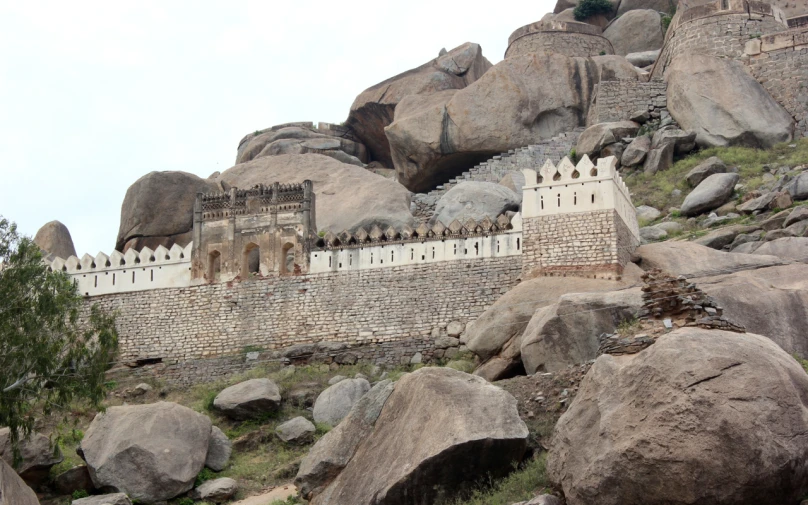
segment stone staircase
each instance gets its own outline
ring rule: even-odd
[[[472,168],[433,190],[427,193],[418,193],[413,196],[413,214],[417,219],[425,221],[429,219],[434,212],[437,202],[447,191],[461,182],[468,181],[491,182],[497,183],[508,173],[526,168],[537,170],[548,160],[557,163],[575,147],[577,140],[584,128],[579,128],[572,131],[563,133],[555,137],[525,147],[514,149],[496,156]]]

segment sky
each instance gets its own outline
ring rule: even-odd
[[[442,47],[449,50],[467,41],[479,43],[492,64],[501,61],[510,34],[521,26],[537,21],[556,4],[550,0],[488,2],[408,1],[277,2],[267,1],[76,2],[0,0],[0,215],[17,223],[21,232],[32,237],[41,225],[56,218],[69,227],[78,255],[113,251],[126,188],[150,171],[179,170],[205,177],[233,166],[239,140],[249,132],[290,121],[344,122],[355,97],[369,86],[435,58]]]

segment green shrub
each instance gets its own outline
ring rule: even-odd
[[[804,359],[803,359],[798,355],[795,353],[793,356],[806,372],[807,374],[808,372],[808,360]]]
[[[194,505],[194,502],[195,503],[193,499],[188,497],[184,497],[177,499],[174,503],[177,505]]]
[[[574,10],[573,13],[575,20],[582,21],[592,16],[600,14],[607,14],[612,12],[614,8],[609,0],[581,0]]]
[[[83,489],[81,489],[73,491],[72,496],[73,500],[77,500],[83,498],[89,497],[89,494],[87,490]]]
[[[203,483],[209,480],[216,478],[216,474],[210,469],[205,466],[199,473],[196,477],[195,482],[195,487],[199,486]]]
[[[546,455],[529,460],[522,468],[516,470],[506,477],[497,481],[489,479],[485,482],[480,483],[479,487],[467,499],[459,498],[449,501],[443,500],[443,503],[454,505],[509,505],[516,502],[529,500],[546,489],[549,484],[546,474]]]

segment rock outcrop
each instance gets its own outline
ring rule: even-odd
[[[638,248],[634,254],[640,258],[640,266],[645,270],[657,268],[673,275],[681,275],[688,278],[706,277],[785,264],[785,261],[773,256],[753,255],[738,253],[725,253],[692,242],[678,241],[669,241],[662,243],[643,245]]]
[[[331,426],[337,426],[348,414],[361,397],[371,389],[368,380],[361,379],[345,379],[325,389],[318,397],[314,404],[313,413],[314,420],[319,423],[325,423]]]
[[[396,111],[395,121],[386,129],[399,182],[413,191],[428,190],[491,156],[572,130],[585,124],[595,85],[602,80],[637,79],[636,69],[620,56],[600,56],[589,58],[574,58],[555,53],[529,53],[504,59],[467,88],[410,103]]]
[[[562,295],[555,304],[538,309],[531,319],[521,339],[521,359],[527,373],[560,371],[568,366],[585,362],[598,357],[598,335],[614,332],[621,323],[636,318],[642,309],[643,303],[641,290],[637,289],[599,293],[578,293]]]
[[[212,426],[211,435],[205,462],[205,466],[215,471],[222,471],[228,463],[232,452],[232,443],[224,432],[216,426]]]
[[[367,148],[372,159],[380,162],[389,168],[393,166],[389,145],[384,130],[393,120],[397,104],[407,95],[425,95],[449,89],[461,89],[476,81],[491,67],[491,63],[483,56],[481,47],[474,43],[466,43],[420,66],[386,80],[363,91],[353,102],[346,124]]]
[[[323,436],[309,451],[302,461],[294,484],[300,489],[301,495],[307,498],[314,494],[318,494],[338,475],[351,459],[359,445],[369,436],[384,405],[394,388],[394,383],[387,379],[378,383],[355,404],[347,416],[338,425]]]
[[[239,146],[235,164],[247,162],[259,157],[283,154],[294,154],[317,153],[332,157],[344,163],[361,165],[369,160],[365,146],[350,139],[324,134],[307,127],[299,126],[287,126],[281,127],[274,127],[245,137]]]
[[[610,291],[626,286],[621,282],[573,277],[562,278],[553,277],[540,277],[524,281],[503,295],[488,309],[480,315],[466,331],[464,337],[468,349],[481,358],[483,365],[474,373],[492,381],[511,376],[522,369],[521,354],[521,339],[529,322],[537,310],[556,303],[559,297],[568,293]]]
[[[606,354],[598,358],[585,378],[569,410],[558,420],[548,460],[548,476],[563,489],[568,505],[601,504],[606,505],[696,503],[723,505],[797,503],[808,489],[808,376],[796,361],[765,336],[684,327],[662,336],[653,345],[635,355],[615,357]]]
[[[113,493],[107,494],[87,497],[72,501],[71,505],[132,505],[132,502],[125,493]]]
[[[2,458],[0,458],[0,505],[41,505],[35,493]]]
[[[281,402],[281,396],[279,388],[272,380],[265,378],[258,378],[245,381],[229,387],[221,391],[215,398],[213,404],[214,409],[232,419],[242,420],[264,416],[278,410]]]
[[[454,186],[438,200],[435,212],[431,220],[432,224],[440,220],[447,227],[454,219],[464,224],[469,218],[479,222],[487,216],[493,221],[501,214],[507,211],[518,211],[520,207],[520,197],[513,191],[504,186],[497,183],[486,182],[464,181]]]
[[[140,178],[128,188],[121,209],[121,219],[115,249],[122,252],[132,248],[139,250],[144,246],[154,249],[160,245],[170,248],[175,243],[183,247],[192,240],[193,216],[193,209],[197,193],[220,191],[219,185],[210,180],[200,178],[190,173],[175,171],[149,172]]]
[[[39,485],[47,479],[51,467],[63,461],[61,451],[53,446],[49,438],[41,433],[33,432],[26,438],[20,440],[18,445],[21,461],[14,468],[24,481],[33,486]],[[14,465],[14,458],[11,440],[11,432],[9,428],[0,428],[0,458],[10,465]]]
[[[384,230],[389,226],[399,229],[406,225],[414,225],[414,219],[410,211],[410,192],[399,184],[360,167],[339,162],[332,158],[317,154],[283,155],[262,157],[230,168],[219,176],[218,181],[225,185],[249,188],[261,183],[270,184],[276,181],[286,184],[302,182],[307,179],[314,183],[316,223],[319,230],[329,230],[335,233],[355,229],[361,226],[368,230],[376,223]]]
[[[598,155],[604,147],[615,143],[619,140],[626,137],[633,137],[639,129],[640,125],[632,121],[620,121],[616,122],[598,123],[587,128],[581,135],[578,140],[576,147],[576,155],[581,156],[586,155],[592,157]]]
[[[727,168],[723,161],[720,158],[713,156],[700,163],[689,172],[686,176],[686,180],[691,187],[697,187],[703,180],[712,175],[727,172]]]
[[[649,9],[639,9],[626,12],[611,23],[603,32],[603,36],[611,42],[616,55],[625,56],[630,53],[658,50],[663,46],[664,36],[659,12]]]
[[[159,402],[152,404],[112,407],[95,417],[80,445],[96,488],[112,488],[126,493],[132,498],[148,504],[173,498],[192,489],[196,477],[205,464],[211,432],[211,422],[207,417],[180,405],[167,402]]]
[[[516,401],[510,394],[480,378],[447,368],[423,368],[400,378],[385,404],[372,432],[359,446],[349,463],[331,483],[311,500],[312,505],[389,505],[403,503],[424,504],[433,503],[442,490],[450,493],[459,485],[472,482],[486,475],[497,477],[509,472],[512,463],[521,459],[526,448],[528,430],[518,415]]]
[[[688,194],[683,203],[680,210],[683,215],[688,216],[693,216],[718,208],[729,200],[734,192],[734,188],[740,178],[738,174],[732,173],[716,173],[705,178],[692,192]]]
[[[68,228],[58,220],[54,220],[47,223],[38,230],[34,238],[34,242],[45,252],[66,259],[72,256],[76,256],[76,251]]]
[[[733,60],[702,55],[687,53],[675,58],[665,75],[668,82],[667,99],[669,112],[681,127],[690,132],[696,132],[698,144],[703,147],[737,145],[768,149],[777,143],[791,140],[795,124],[789,113],[773,99],[766,89],[745,71],[741,63]]]

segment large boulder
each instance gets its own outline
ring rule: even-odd
[[[620,0],[619,7],[617,13],[619,17],[632,10],[643,9],[649,9],[657,12],[674,13],[679,0]]]
[[[205,462],[205,466],[215,471],[222,471],[228,463],[232,452],[232,443],[224,432],[216,426],[212,426],[211,435]]]
[[[196,500],[202,500],[210,502],[219,503],[227,500],[233,496],[238,490],[238,484],[233,478],[219,478],[206,481],[189,493],[190,497]]]
[[[245,137],[239,146],[235,164],[243,163],[262,156],[269,156],[283,154],[295,154],[318,153],[333,157],[346,163],[361,164],[368,161],[367,153],[364,145],[346,138],[324,134],[303,126],[287,126],[275,127]]]
[[[605,355],[598,358],[584,379],[570,407],[557,423],[548,460],[548,476],[563,489],[568,505],[648,505],[695,504],[728,505],[797,503],[808,491],[808,375],[793,358],[764,336],[684,327],[660,337],[655,344],[635,355],[617,357]]]
[[[787,186],[787,190],[794,200],[804,200],[808,199],[808,171],[804,171],[793,179]]]
[[[294,483],[300,489],[301,495],[307,498],[322,491],[342,470],[353,456],[360,443],[369,436],[384,405],[396,385],[389,379],[378,382],[354,405],[348,415],[333,429],[328,432],[311,448],[302,461]]]
[[[613,333],[622,322],[636,318],[643,307],[642,292],[637,288],[629,290],[600,293],[575,293],[561,296],[557,303],[538,309],[531,319],[521,340],[521,357],[525,370],[529,374],[540,372],[556,372],[564,369],[568,366],[585,362],[597,357],[599,345],[598,336],[604,333]]]
[[[786,262],[774,256],[761,256],[738,253],[725,253],[693,242],[675,241],[661,243],[642,245],[635,251],[635,255],[640,258],[640,266],[645,270],[658,268],[674,276],[684,276],[688,278],[705,277],[785,264]]]
[[[220,187],[214,181],[203,179],[189,173],[177,171],[149,172],[140,178],[128,188],[121,207],[121,219],[115,249],[123,252],[131,248],[138,250],[145,246],[154,249],[160,245],[170,248],[175,243],[183,247],[192,240],[193,216],[193,209],[197,193],[220,191]]]
[[[438,200],[431,222],[440,221],[447,226],[454,220],[464,223],[469,219],[479,221],[488,216],[493,221],[501,214],[507,211],[518,211],[520,207],[520,198],[515,192],[504,186],[497,183],[487,182],[465,181],[453,187]]]
[[[281,402],[281,395],[278,386],[271,380],[267,378],[259,378],[245,381],[229,387],[221,391],[215,398],[213,404],[214,409],[232,419],[243,420],[265,416],[278,410]]]
[[[323,491],[311,500],[312,505],[390,505],[403,503],[424,504],[434,503],[440,492],[451,492],[460,485],[473,483],[486,476],[498,477],[508,473],[513,463],[522,459],[529,431],[517,413],[517,402],[510,394],[480,378],[447,368],[421,368],[403,376],[386,402],[371,434],[362,442],[345,468]]]
[[[675,58],[666,73],[667,86],[667,103],[670,114],[682,128],[690,132],[696,132],[697,143],[702,147],[738,145],[767,149],[777,143],[790,140],[793,136],[794,122],[790,114],[772,98],[765,88],[746,72],[742,63],[733,60],[689,53],[685,53]]]
[[[351,409],[363,395],[370,390],[370,385],[367,380],[359,378],[360,379],[347,379],[330,386],[320,394],[314,404],[313,411],[313,417],[315,422],[327,424],[331,426],[337,426],[343,418],[347,416]]]
[[[796,353],[801,356],[808,357],[808,314],[805,309],[808,305],[808,273],[804,264],[791,264],[745,271],[695,280],[703,291],[714,298],[724,310],[724,315],[732,321],[745,326],[747,331],[767,336],[789,353]]]
[[[132,502],[125,493],[113,493],[109,494],[106,494],[82,498],[72,501],[70,505],[132,505]]]
[[[734,192],[734,188],[740,178],[738,174],[734,173],[717,173],[707,177],[692,191],[688,194],[683,203],[680,210],[683,215],[688,216],[693,216],[718,208],[729,200]]]
[[[774,240],[765,242],[755,249],[753,254],[775,256],[782,259],[798,261],[803,263],[808,262],[808,237],[785,237]]]
[[[632,121],[619,121],[615,122],[598,123],[587,128],[579,137],[576,147],[576,154],[579,156],[586,155],[591,157],[599,154],[604,147],[614,143],[626,137],[633,137],[639,129],[640,125]]]
[[[0,458],[0,505],[41,505],[35,493],[2,458]]]
[[[613,281],[575,277],[539,277],[522,282],[502,296],[467,328],[464,337],[467,348],[481,358],[483,365],[474,373],[492,381],[510,376],[522,369],[521,354],[521,340],[524,332],[533,315],[538,309],[554,304],[560,296],[569,293],[609,291],[625,287],[625,281]]]
[[[68,228],[58,220],[54,220],[47,223],[38,230],[34,238],[34,242],[45,252],[67,260],[71,256],[76,256],[76,251]]]
[[[384,130],[393,120],[397,104],[407,95],[425,95],[449,89],[462,89],[478,79],[491,67],[491,63],[483,56],[481,47],[474,43],[466,43],[416,68],[409,70],[366,89],[353,101],[346,124],[366,146],[372,159],[380,162],[389,168],[393,165],[390,149]]]
[[[626,148],[621,158],[621,163],[623,166],[630,167],[636,166],[642,164],[651,148],[651,138],[647,135],[642,135],[635,138]]]
[[[649,9],[641,9],[639,10],[630,10],[613,21],[603,32],[603,36],[611,42],[616,55],[624,56],[630,53],[658,50],[663,46],[664,36],[659,12]]]
[[[22,479],[31,485],[37,486],[47,479],[50,469],[64,459],[60,450],[54,447],[49,438],[41,433],[33,432],[26,438],[22,439],[18,442],[18,449],[21,460],[18,465],[14,465],[14,457],[11,439],[11,432],[9,428],[0,428],[0,459],[13,466]]]
[[[283,155],[262,157],[230,168],[221,174],[218,180],[224,184],[241,188],[249,188],[261,183],[269,185],[277,181],[285,184],[302,182],[307,179],[312,181],[315,194],[316,223],[319,230],[329,230],[335,233],[355,229],[362,226],[369,230],[376,223],[383,229],[389,226],[399,229],[405,225],[414,225],[414,219],[410,211],[410,192],[399,184],[360,167],[339,162],[332,158],[317,154]]]
[[[712,156],[703,161],[689,171],[685,178],[691,187],[696,187],[709,176],[716,174],[727,172],[727,168],[724,162],[719,157]]]
[[[186,407],[168,402],[159,402],[152,404],[112,407],[95,417],[81,443],[81,447],[94,484],[98,488],[111,488],[126,493],[132,498],[147,503],[168,500],[186,492],[192,488],[196,477],[205,464],[211,432],[211,422],[209,418]]]
[[[401,111],[396,110],[395,121],[385,129],[399,181],[413,191],[428,190],[494,155],[567,132],[585,124],[595,85],[602,80],[638,79],[635,68],[620,56],[600,56],[589,58],[575,58],[556,53],[529,53],[504,59],[466,88],[405,104]]]

